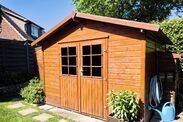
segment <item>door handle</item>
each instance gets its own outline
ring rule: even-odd
[[[83,72],[88,70],[80,70],[80,72]]]

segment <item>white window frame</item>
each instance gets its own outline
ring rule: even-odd
[[[39,27],[38,27],[35,25],[31,24],[31,35],[35,37],[39,37]]]

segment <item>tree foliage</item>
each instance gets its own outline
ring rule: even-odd
[[[177,53],[179,54],[183,54],[183,18],[176,18],[178,19],[174,19],[167,21],[163,21],[161,24],[160,22],[161,28],[163,31],[170,39],[173,43],[173,45],[169,45],[168,48],[171,52]],[[181,60],[182,70],[183,68],[183,60]]]
[[[183,0],[73,0],[74,5],[75,3],[76,8],[79,12],[88,13],[92,14],[105,16],[119,18],[127,19],[132,20],[148,22],[155,20],[161,21],[165,19],[171,14],[171,10],[175,9],[178,12],[182,11],[183,4]]]

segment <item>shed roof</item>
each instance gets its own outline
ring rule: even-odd
[[[101,16],[88,14],[80,13],[75,11],[71,11],[73,12],[63,20],[50,30],[49,31],[45,33],[31,44],[33,46],[38,43],[45,40],[45,39],[49,37],[62,27],[78,18],[79,19],[85,19],[94,21],[107,23],[117,25],[129,27],[141,29],[154,32],[158,32],[160,36],[161,35],[164,38],[166,43],[170,44],[172,43],[166,35],[160,30],[160,26],[155,24],[151,24],[147,23],[134,21],[122,19],[113,18]]]

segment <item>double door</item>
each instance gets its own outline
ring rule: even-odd
[[[94,116],[103,118],[104,116],[104,95],[105,90],[104,86],[106,77],[106,55],[105,51],[106,49],[105,40],[101,39],[99,40],[94,40],[90,41],[78,42],[66,43],[60,44],[60,52],[61,50],[60,57],[60,72],[61,102],[61,106],[65,108],[81,112],[81,113],[88,114]]]

